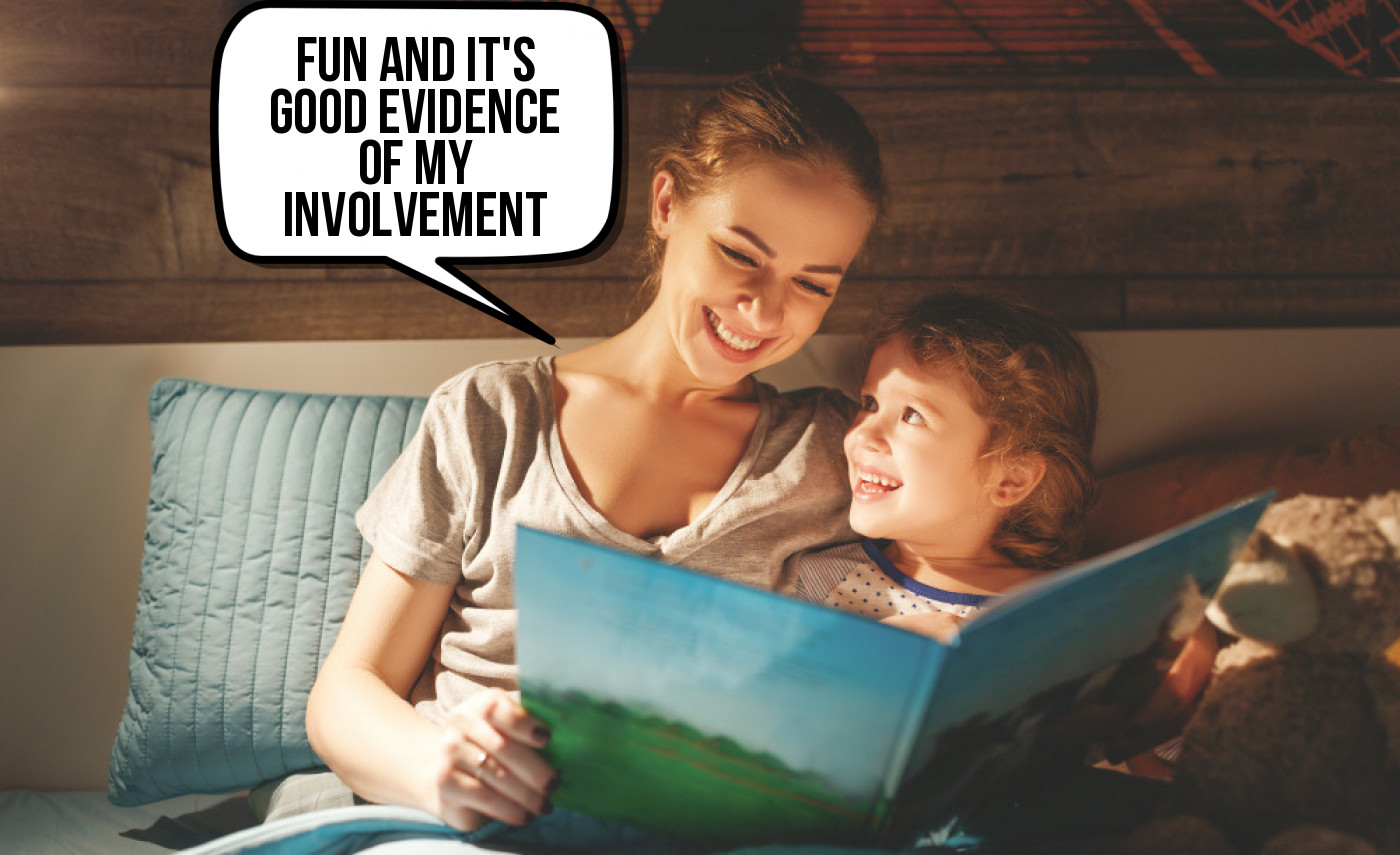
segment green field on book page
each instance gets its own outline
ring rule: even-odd
[[[616,703],[596,700],[578,693],[555,697],[525,688],[528,710],[549,724],[555,736],[544,757],[554,766],[570,770],[553,799],[556,804],[593,815],[684,837],[782,840],[795,839],[835,841],[859,839],[871,820],[878,820],[879,807],[844,797],[812,776],[799,774],[770,755],[749,751],[729,739],[709,737],[686,725]]]

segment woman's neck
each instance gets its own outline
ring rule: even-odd
[[[719,401],[753,401],[756,397],[755,382],[751,377],[723,386],[711,386],[699,381],[681,357],[676,345],[653,311],[648,310],[641,318],[621,332],[603,341],[557,359],[556,364],[567,370],[604,376],[627,387],[632,393],[657,405],[682,408]]]

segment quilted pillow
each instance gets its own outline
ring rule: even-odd
[[[149,400],[153,454],[143,560],[129,668],[130,688],[109,766],[108,798],[118,805],[137,805],[181,794],[231,792],[320,763],[308,744],[303,720],[309,689],[341,622],[368,551],[353,522],[353,513],[417,428],[425,398],[315,395],[231,388],[167,378],[153,386]]]

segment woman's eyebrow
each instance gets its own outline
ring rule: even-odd
[[[774,251],[754,233],[745,227],[736,225],[731,227],[732,231],[742,236],[751,242],[762,252],[770,258],[776,257]]]
[[[775,252],[754,233],[744,226],[730,226],[730,230],[744,237],[769,258],[776,258]],[[845,269],[838,265],[806,265],[801,269],[806,272],[840,275],[844,275]]]

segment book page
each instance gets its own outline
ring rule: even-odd
[[[1092,709],[1111,689],[1115,700],[1141,700],[1156,685],[1170,641],[1167,631],[1187,596],[1212,593],[1253,530],[1270,497],[1266,494],[1221,510],[1173,530],[1074,567],[1059,570],[1005,598],[966,626],[947,657],[911,762],[911,774],[921,776],[919,797],[929,811],[948,805],[1037,755],[1047,757],[1087,747]]]
[[[858,839],[874,826],[892,795],[891,759],[912,740],[917,695],[944,649],[934,642],[875,622],[582,542],[522,529],[517,542],[516,583],[522,692],[527,708],[550,724],[553,736],[548,759],[558,764],[563,782],[555,802],[599,816],[701,837],[788,839]]]

